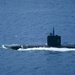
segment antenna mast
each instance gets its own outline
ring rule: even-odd
[[[53,36],[55,36],[55,30],[53,26]]]

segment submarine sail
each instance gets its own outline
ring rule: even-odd
[[[49,33],[51,34],[47,36],[47,43],[48,47],[60,47],[61,45],[61,36],[55,35],[55,31],[53,27],[53,33]]]

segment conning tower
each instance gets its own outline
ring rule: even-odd
[[[53,33],[49,33],[51,34],[47,36],[47,43],[48,47],[60,47],[61,45],[61,36],[55,35],[55,29],[53,27]]]

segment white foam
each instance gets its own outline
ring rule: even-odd
[[[45,50],[48,51],[46,50],[51,51],[58,51],[62,52],[67,51],[75,51],[75,48],[62,48],[50,47],[49,48],[45,47],[40,47],[36,48],[26,48],[28,49],[19,48],[18,51],[25,51],[38,50]]]
[[[4,46],[6,45],[2,45],[2,48],[6,49],[8,48]]]
[[[58,51],[62,52],[69,51],[75,51],[75,48],[62,48],[50,47],[35,47],[33,48],[29,48],[23,49],[25,48],[19,48],[18,51],[31,51],[36,50],[40,50],[53,51]],[[2,45],[2,48],[7,49],[9,48],[5,47],[5,45]],[[14,43],[13,45],[15,45]]]

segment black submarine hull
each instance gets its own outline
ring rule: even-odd
[[[23,49],[32,48],[44,47],[48,47],[49,48],[54,46],[42,45],[19,45],[21,44],[17,45],[19,44],[15,45],[16,44],[12,45],[13,44],[9,45],[3,45],[4,47],[8,49],[17,50],[21,48]],[[58,48],[75,48],[75,44],[62,44],[61,46],[55,47]]]

